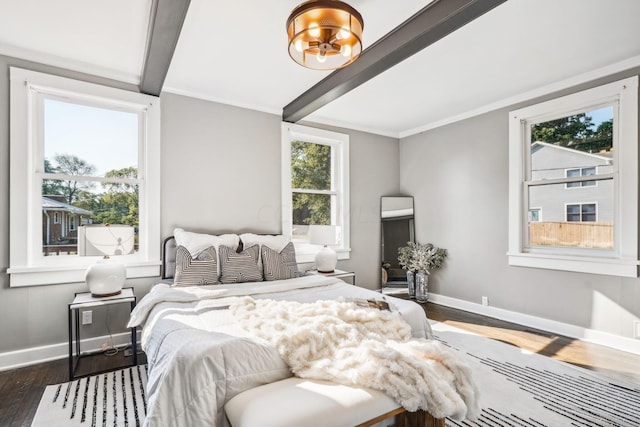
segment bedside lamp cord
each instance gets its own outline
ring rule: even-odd
[[[114,344],[113,339],[113,338],[110,326],[110,308],[111,307],[107,306],[107,329],[109,334],[111,347],[105,350],[104,353],[107,356],[113,356],[117,354],[119,350],[118,349]]]

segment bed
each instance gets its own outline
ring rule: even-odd
[[[220,284],[199,284],[192,286],[175,286],[177,273],[182,273],[180,280],[194,280],[195,273],[190,276],[183,271],[184,265],[197,264],[201,259],[188,257],[180,252],[185,250],[177,240],[184,240],[184,230],[175,229],[180,238],[171,237],[164,240],[162,278],[139,303],[131,316],[130,326],[142,326],[141,345],[148,359],[147,412],[145,426],[229,426],[223,407],[229,399],[247,390],[291,377],[293,372],[268,338],[249,332],[232,312],[239,302],[278,301],[289,304],[311,304],[317,301],[347,301],[384,300],[410,327],[410,335],[417,339],[431,338],[431,330],[423,309],[417,303],[388,296],[349,284],[339,279],[316,275],[309,275],[280,279],[277,274],[267,281],[254,281]],[[266,278],[270,262],[266,251],[282,254],[286,251],[281,236],[268,237],[252,234],[238,236],[238,244],[233,253],[223,254],[225,247],[217,239],[220,265],[207,268],[223,278],[226,267],[223,260],[248,252],[257,240],[265,264],[259,266]],[[206,238],[199,244],[201,248],[208,244]]]

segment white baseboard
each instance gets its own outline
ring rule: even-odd
[[[640,355],[640,340],[636,340],[604,332],[534,316],[495,307],[487,306],[437,294],[429,293],[429,302],[470,312],[549,332],[598,344],[635,354]]]
[[[69,356],[68,342],[60,343],[0,353],[0,371],[4,371],[48,361],[66,358]],[[101,351],[103,342],[111,343],[110,336],[101,336],[81,340],[81,350],[82,354],[91,353]],[[113,343],[117,347],[131,344],[131,332],[124,332],[113,335]],[[75,350],[75,341],[74,343],[74,352]]]

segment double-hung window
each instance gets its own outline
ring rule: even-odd
[[[638,272],[638,77],[627,79],[509,112],[510,182],[509,205],[509,249],[508,256],[510,265],[635,277]],[[544,219],[540,214],[544,210]]]
[[[349,259],[349,135],[288,123],[282,123],[282,234],[290,235],[295,245],[298,262],[312,262],[319,248],[310,238],[311,228],[320,226],[330,230],[331,241],[330,245],[337,253],[339,259]]]
[[[160,102],[158,98],[145,95],[11,67],[10,142],[10,173],[12,184],[10,194],[10,286],[17,286],[77,282],[83,281],[87,266],[98,261],[97,256],[79,256],[78,241],[82,234],[79,228],[91,224],[124,224],[135,230],[135,250],[133,254],[119,257],[118,261],[126,265],[128,277],[157,276],[159,269]]]

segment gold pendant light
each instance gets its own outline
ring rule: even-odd
[[[355,61],[359,56],[362,50],[362,33],[364,24],[361,14],[345,2],[335,0],[312,0],[301,4],[294,9],[287,20],[288,44],[289,54],[294,61],[305,67],[318,70],[329,70],[341,68]]]

